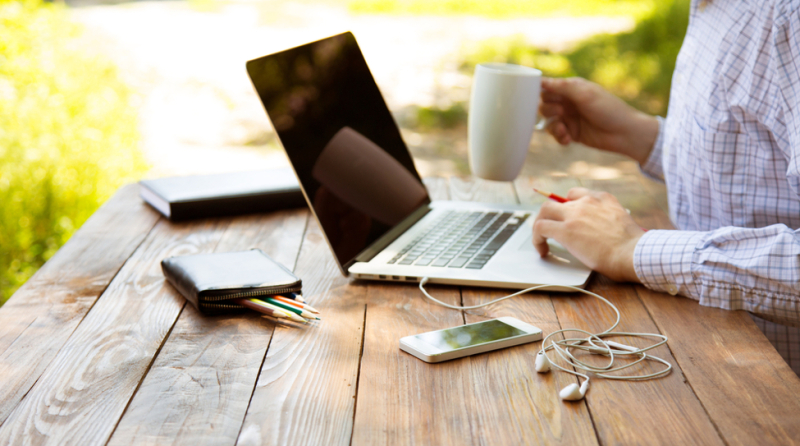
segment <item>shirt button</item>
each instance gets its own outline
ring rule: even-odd
[[[675,295],[678,293],[678,288],[677,286],[673,284],[669,284],[666,288],[669,293],[670,294],[674,296]]]

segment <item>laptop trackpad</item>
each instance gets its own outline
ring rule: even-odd
[[[549,239],[548,244],[550,247],[550,255],[551,259],[563,263],[571,263],[570,258],[573,258],[564,247],[554,240]],[[537,252],[532,241],[532,234],[525,238],[518,248],[518,251],[531,252]]]

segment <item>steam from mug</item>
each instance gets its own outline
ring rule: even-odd
[[[469,161],[473,174],[484,179],[500,181],[512,181],[518,176],[523,166],[535,125],[538,108],[542,72],[536,69],[512,64],[489,63],[476,65],[469,110],[468,129]]]

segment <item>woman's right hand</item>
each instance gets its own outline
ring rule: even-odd
[[[598,85],[582,78],[542,78],[539,114],[552,119],[546,130],[562,145],[577,142],[599,149],[627,155],[642,164],[646,162],[658,135],[659,125],[656,118],[636,110]]]

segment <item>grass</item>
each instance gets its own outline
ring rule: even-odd
[[[139,150],[136,111],[128,104],[132,93],[120,80],[115,66],[109,61],[86,54],[76,44],[81,29],[68,20],[66,9],[61,4],[44,3],[38,0],[0,2],[0,139],[0,294],[0,305],[68,240],[87,218],[123,184],[136,180],[147,169]]]

